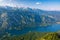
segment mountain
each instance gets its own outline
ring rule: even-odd
[[[0,7],[0,35],[1,35],[0,38],[3,35],[11,33],[12,34],[13,33],[14,34],[14,33],[18,33],[22,31],[23,32],[22,30],[24,30],[25,27],[27,29],[27,28],[35,28],[35,27],[46,27],[46,26],[52,25],[56,23],[56,20],[54,16],[48,15],[48,13],[43,10],[40,10],[40,9],[32,9],[32,8],[17,8],[17,7],[8,7],[7,5],[6,7]],[[20,31],[18,32],[18,31]],[[13,32],[15,32],[13,33]]]
[[[31,24],[33,26],[37,26],[44,24],[48,24],[49,25],[55,23],[56,21],[54,17],[49,15],[43,15],[43,11],[38,9],[25,8],[17,8],[7,7],[3,7],[1,8],[0,6],[0,19],[1,23],[0,21],[1,25],[0,26],[3,27],[19,27],[17,26],[22,27],[26,27],[30,26],[31,28]],[[45,12],[45,14],[46,14],[46,13]],[[45,25],[43,25],[43,26],[44,26]]]

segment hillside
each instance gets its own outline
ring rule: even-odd
[[[41,32],[30,32],[26,34],[19,36],[21,35],[15,36],[11,36],[7,35],[2,37],[1,40],[60,40],[60,38],[58,34],[59,33],[53,32],[47,32],[49,33]]]
[[[30,39],[32,40],[35,39],[35,37],[39,38],[41,35],[40,33],[28,33],[30,31],[32,30],[32,31],[38,27],[42,27],[42,29],[44,29],[44,27],[48,27],[50,25],[56,24],[57,21],[54,16],[49,15],[45,11],[39,9],[32,9],[32,8],[16,8],[16,7],[9,7],[7,6],[7,7],[0,7],[0,38],[1,40],[17,40],[18,39],[18,40],[29,40]],[[26,34],[26,39],[24,38],[25,36],[24,36],[25,33],[28,33],[28,34]],[[42,33],[42,36],[43,36],[43,34],[45,35],[46,33]],[[23,38],[21,39],[21,33],[23,36],[22,36]],[[30,36],[33,37],[33,39],[30,38]],[[19,35],[18,37],[17,35]],[[30,29],[28,30],[28,29]],[[34,34],[36,34],[34,35]],[[35,35],[37,35],[35,36]],[[27,38],[27,37],[29,37]],[[45,15],[44,14],[45,14]],[[46,14],[47,14],[47,15]],[[45,28],[46,29],[46,28]],[[33,29],[33,30],[32,29]],[[36,30],[35,30],[36,31]],[[40,34],[40,35],[39,34]],[[15,36],[14,36],[15,35]],[[33,35],[33,36],[32,36]],[[39,35],[39,36],[38,36]],[[16,39],[15,39],[16,38]]]
[[[46,15],[42,15],[42,12],[41,14],[39,13],[41,10],[34,9],[28,8],[17,8],[7,7],[4,7],[0,8],[0,25],[2,30],[2,28],[5,29],[3,28],[9,29],[14,29],[14,28],[18,29],[24,27],[31,27],[34,26],[32,27],[39,26],[45,26],[49,25],[54,24],[56,23],[56,19],[52,16]],[[32,25],[33,26],[31,26],[31,25]],[[9,27],[10,27],[11,28],[9,28]]]

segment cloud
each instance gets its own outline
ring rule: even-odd
[[[0,0],[0,4],[4,2],[4,0]]]
[[[0,0],[1,3],[3,0]]]
[[[36,5],[40,5],[42,3],[40,2],[36,2]]]
[[[10,5],[13,6],[13,4],[12,0],[0,0],[0,6],[2,6],[9,5],[10,7]]]
[[[13,1],[15,0],[0,0],[0,6],[6,6],[17,7],[24,7],[24,5],[22,4],[20,4],[16,2]]]

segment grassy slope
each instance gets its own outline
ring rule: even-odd
[[[60,40],[57,35],[57,33],[50,33],[38,32],[30,32],[26,34],[19,36],[21,35],[17,36],[6,36],[3,38],[1,39],[4,40]]]

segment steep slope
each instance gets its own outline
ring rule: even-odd
[[[47,33],[43,32],[29,32],[29,33],[22,35],[18,36],[20,35],[16,36],[12,36],[6,35],[1,38],[1,40],[60,40],[59,36],[57,32],[51,32]]]
[[[10,32],[11,34],[11,32],[14,33],[12,32],[19,33],[20,31],[24,30],[25,27],[31,28],[38,27],[36,26],[41,27],[45,27],[49,25],[55,24],[56,22],[55,18],[52,16],[46,15],[42,15],[42,13],[43,11],[36,9],[27,8],[23,8],[9,7],[0,7],[0,34],[5,34],[6,32],[6,34]],[[19,32],[17,32],[18,30]],[[40,12],[41,12],[41,13],[40,14]]]
[[[37,12],[30,8],[26,8],[25,10],[24,8],[20,8],[18,9],[18,8],[11,8],[11,7],[7,7],[7,8],[1,8],[1,10],[0,11],[2,12],[0,13],[0,21],[1,21],[1,25],[0,25],[2,28],[6,28],[7,27],[8,28],[8,27],[13,27],[14,28],[15,27],[15,28],[21,28],[21,27],[32,27],[32,26],[35,27],[35,26],[46,26],[46,25],[54,24],[57,21],[53,18],[53,16],[48,16],[48,15],[46,16],[45,15],[39,15]],[[33,25],[31,26],[31,25]],[[36,10],[36,9],[35,9]],[[2,11],[1,10],[2,10]],[[37,10],[38,11],[38,10]]]

